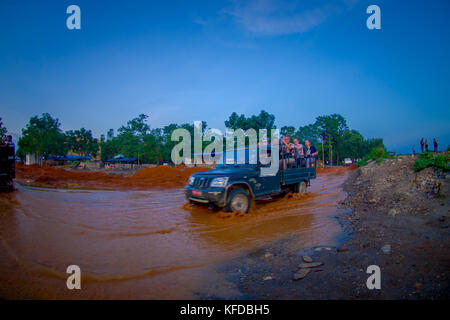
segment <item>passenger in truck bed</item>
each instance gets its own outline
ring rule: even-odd
[[[280,146],[282,155],[282,159],[280,160],[280,164],[281,168],[285,169],[289,166],[292,166],[294,163],[293,152],[294,154],[294,144],[290,143],[290,139],[288,136],[284,136],[281,141],[281,145]]]
[[[309,140],[305,140],[305,151],[306,161],[306,165],[308,168],[315,165],[315,158],[318,154],[318,153],[317,149],[313,146],[312,147]]]
[[[299,143],[298,139],[294,139],[294,154],[295,164],[297,168],[304,166],[303,162],[304,160],[304,149],[303,145]]]

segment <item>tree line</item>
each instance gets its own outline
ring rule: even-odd
[[[129,158],[137,158],[140,163],[151,163],[158,164],[171,162],[171,151],[178,142],[170,140],[172,133],[175,129],[182,128],[188,130],[194,138],[194,125],[186,123],[178,124],[172,123],[161,128],[151,128],[148,122],[149,117],[143,113],[132,119],[116,130],[110,129],[106,134],[102,134],[99,139],[94,138],[91,130],[84,128],[62,132],[60,121],[46,112],[40,116],[32,116],[22,131],[22,135],[18,142],[17,156],[24,160],[26,154],[38,154],[46,159],[51,155],[65,155],[69,150],[81,156],[94,156],[101,155],[101,160],[104,161],[119,154]],[[327,160],[335,164],[348,157],[355,159],[362,158],[374,148],[381,148],[386,151],[382,138],[366,139],[357,131],[349,128],[345,118],[338,114],[318,116],[314,123],[304,126],[284,126],[280,129],[281,135],[289,136],[292,142],[296,137],[302,144],[307,138],[319,151],[319,158]],[[259,129],[276,129],[274,115],[263,110],[258,114],[247,117],[233,112],[224,123],[227,129],[241,129],[246,130],[252,128],[258,132]],[[207,129],[207,123],[203,120],[202,125],[203,132]],[[205,141],[204,146],[210,143]]]

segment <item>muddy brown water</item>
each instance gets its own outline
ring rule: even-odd
[[[314,180],[306,196],[259,201],[248,215],[227,214],[221,211],[213,211],[203,206],[186,204],[182,189],[138,191],[87,191],[34,188],[19,186],[16,193],[0,194],[0,296],[6,298],[32,298],[55,299],[88,298],[101,299],[156,298],[160,299],[197,298],[196,294],[204,285],[211,287],[211,281],[220,281],[214,275],[214,266],[228,259],[242,256],[273,241],[295,235],[300,249],[333,244],[341,229],[336,219],[337,203],[345,198],[342,185],[348,173],[323,173]],[[78,265],[81,269],[82,279],[81,290],[68,290],[66,286],[66,268],[70,265]]]

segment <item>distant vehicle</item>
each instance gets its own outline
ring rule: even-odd
[[[13,184],[13,180],[15,177],[15,149],[14,144],[8,144],[6,145],[1,145],[0,148],[0,191],[12,191],[14,188]]]
[[[302,166],[298,168],[294,167],[289,167],[285,169],[280,168],[275,175],[271,175],[263,176],[261,172],[262,164],[249,164],[248,148],[245,148],[246,164],[220,164],[213,170],[199,172],[194,174],[189,178],[187,187],[185,185],[185,195],[187,200],[193,203],[211,204],[220,207],[224,207],[228,212],[239,211],[245,213],[249,211],[251,204],[251,200],[257,200],[290,192],[305,194],[308,186],[311,180],[316,178],[316,169],[315,165],[309,168]],[[227,158],[224,151],[224,159]]]
[[[351,158],[345,158],[343,162],[344,166],[349,166],[353,164],[353,162]]]

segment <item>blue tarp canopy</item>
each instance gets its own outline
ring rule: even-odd
[[[56,156],[52,156],[52,155],[48,157],[49,160],[62,161],[76,161],[85,160],[89,160],[92,158],[89,156],[80,156],[72,155]]]
[[[106,160],[106,162],[117,163],[131,163],[137,161],[137,158],[127,158],[123,157],[125,158],[110,158]]]

